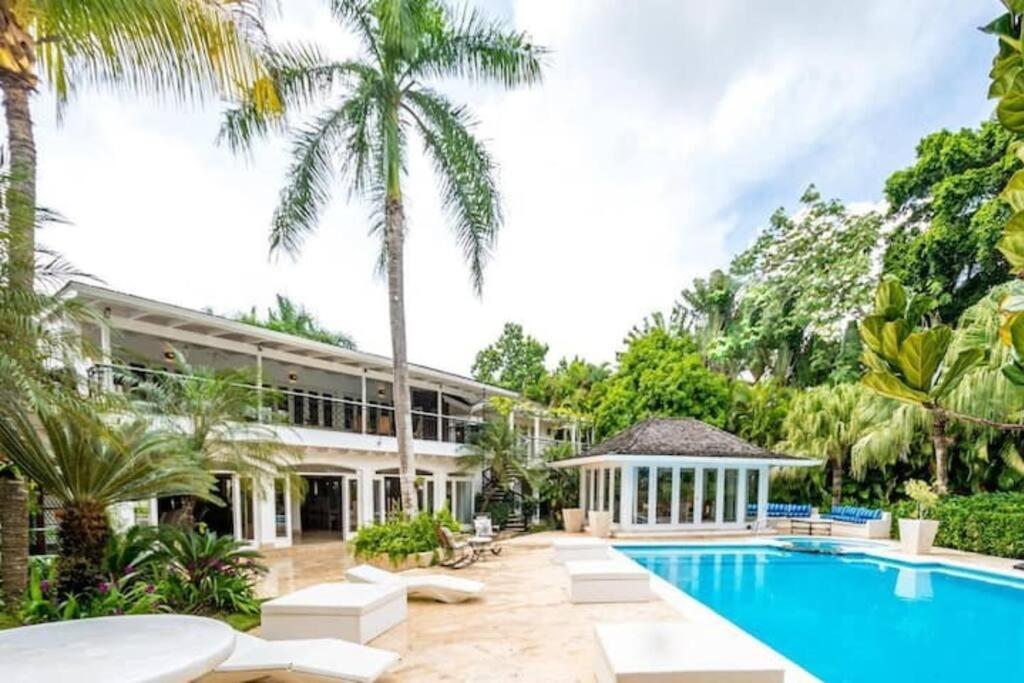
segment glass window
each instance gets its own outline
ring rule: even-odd
[[[621,470],[617,468],[610,471],[612,495],[612,520],[615,524],[620,522],[620,515],[621,505],[620,501],[621,487]]]
[[[287,525],[288,519],[286,502],[285,481],[282,479],[275,479],[274,486],[274,503],[275,537],[279,538],[283,538],[287,537]]]
[[[737,469],[726,469],[724,472],[723,521],[732,523],[737,521],[738,486],[739,472]]]
[[[348,479],[348,530],[351,532],[357,532],[359,525],[358,481],[355,477]]]
[[[634,513],[634,522],[637,524],[648,524],[648,505],[649,501],[648,497],[650,484],[649,479],[649,468],[645,467],[635,468]]]
[[[656,477],[657,484],[656,489],[656,523],[661,524],[671,524],[672,520],[673,472],[672,468],[662,467],[658,467]]]
[[[684,524],[693,523],[694,519],[695,471],[693,468],[681,468],[679,480],[679,522]]]
[[[703,469],[703,496],[701,522],[712,522],[716,521],[717,470],[711,469]]]
[[[745,514],[745,520],[749,521],[756,520],[757,516],[758,489],[759,487],[759,470],[754,469],[750,469],[746,471],[747,480]]]
[[[472,524],[474,500],[473,501],[472,481],[468,480],[458,480],[456,484],[455,492],[457,509],[456,516],[459,521],[464,524]]]

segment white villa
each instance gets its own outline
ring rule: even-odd
[[[89,305],[108,325],[85,326],[81,333],[101,351],[101,364],[80,370],[109,391],[128,375],[162,374],[173,377],[177,350],[193,365],[214,368],[250,368],[256,380],[253,390],[272,389],[261,413],[274,413],[267,426],[302,454],[296,472],[304,478],[308,491],[301,503],[281,481],[256,483],[226,472],[217,475],[219,494],[228,507],[204,506],[202,521],[221,533],[230,533],[259,547],[286,547],[303,539],[346,538],[362,525],[383,519],[400,505],[398,469],[390,359],[264,329],[210,314],[77,282],[66,287],[66,293]],[[411,399],[420,509],[436,510],[446,505],[461,522],[470,523],[474,514],[475,497],[481,486],[480,473],[463,471],[459,461],[469,434],[484,420],[490,396],[518,397],[515,393],[455,374],[410,364]],[[574,425],[560,424],[539,415],[511,412],[509,419],[535,456],[555,440],[570,440],[579,453],[581,436]],[[172,515],[181,501],[161,498],[118,510],[125,522],[155,523]]]

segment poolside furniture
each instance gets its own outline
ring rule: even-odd
[[[331,638],[269,641],[240,632],[236,637],[235,651],[212,672],[201,678],[199,683],[241,683],[267,678],[294,683],[324,683],[337,681],[370,683],[376,680],[400,659],[397,653]]]
[[[574,603],[600,603],[645,602],[651,600],[653,596],[650,586],[650,577],[647,571],[635,563],[621,559],[569,561],[565,565],[569,576],[570,592],[570,601]]]
[[[891,514],[882,510],[850,506],[837,506],[828,513],[821,515],[821,519],[828,519],[833,521],[833,533],[837,535],[846,535],[867,538],[889,538],[891,529]]]
[[[607,542],[600,539],[589,538],[556,539],[553,543],[554,554],[553,561],[557,563],[564,563],[569,561],[588,560],[599,560],[608,559],[609,555]]]
[[[497,543],[490,516],[480,516],[474,519],[474,536],[467,539],[467,541],[480,559],[489,550],[495,557],[501,553],[502,547]]]
[[[771,519],[786,518],[811,518],[813,511],[811,504],[774,503],[769,502],[766,507],[766,516]],[[747,509],[748,517],[753,518],[757,516],[757,505],[753,503],[747,505]]]
[[[611,523],[611,513],[607,511],[590,510],[588,514],[588,529],[591,535],[596,538],[607,538],[611,535],[610,531]]]
[[[261,636],[269,640],[283,640],[297,638],[337,638],[358,643],[365,643],[405,620],[407,611],[406,588],[401,584],[386,585],[349,583],[323,583],[262,603]]]
[[[784,683],[783,661],[766,648],[750,646],[737,640],[730,632],[713,628],[705,624],[673,622],[600,623],[594,627],[597,644],[596,680],[601,683]]]
[[[386,585],[404,585],[408,596],[424,598],[447,603],[456,603],[481,596],[485,585],[481,582],[437,573],[409,575],[398,574],[364,564],[346,570],[345,575],[348,580],[353,582]]]
[[[204,617],[165,614],[157,615],[117,616],[55,622],[0,631],[0,681],[7,683],[37,683],[52,681],[75,681],[79,683],[105,683],[111,681],[160,681],[164,683],[183,683],[194,680],[211,671],[230,656],[235,647],[236,632],[225,623]]]
[[[473,563],[478,557],[477,551],[466,541],[457,541],[451,530],[441,525],[437,525],[435,529],[442,555],[439,565],[445,567],[458,569]]]

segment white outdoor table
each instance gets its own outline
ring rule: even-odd
[[[231,654],[235,646],[235,631],[224,623],[208,618],[178,615],[139,615],[107,617],[49,623],[0,631],[0,679],[5,683],[39,683],[53,681],[75,681],[81,683],[186,683],[211,671]]]

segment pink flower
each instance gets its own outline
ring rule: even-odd
[[[48,593],[50,588],[50,581],[43,579],[40,583],[40,589],[43,594]]]
[[[109,591],[110,585],[106,582],[101,582],[98,586],[98,592],[101,594],[105,594]]]

